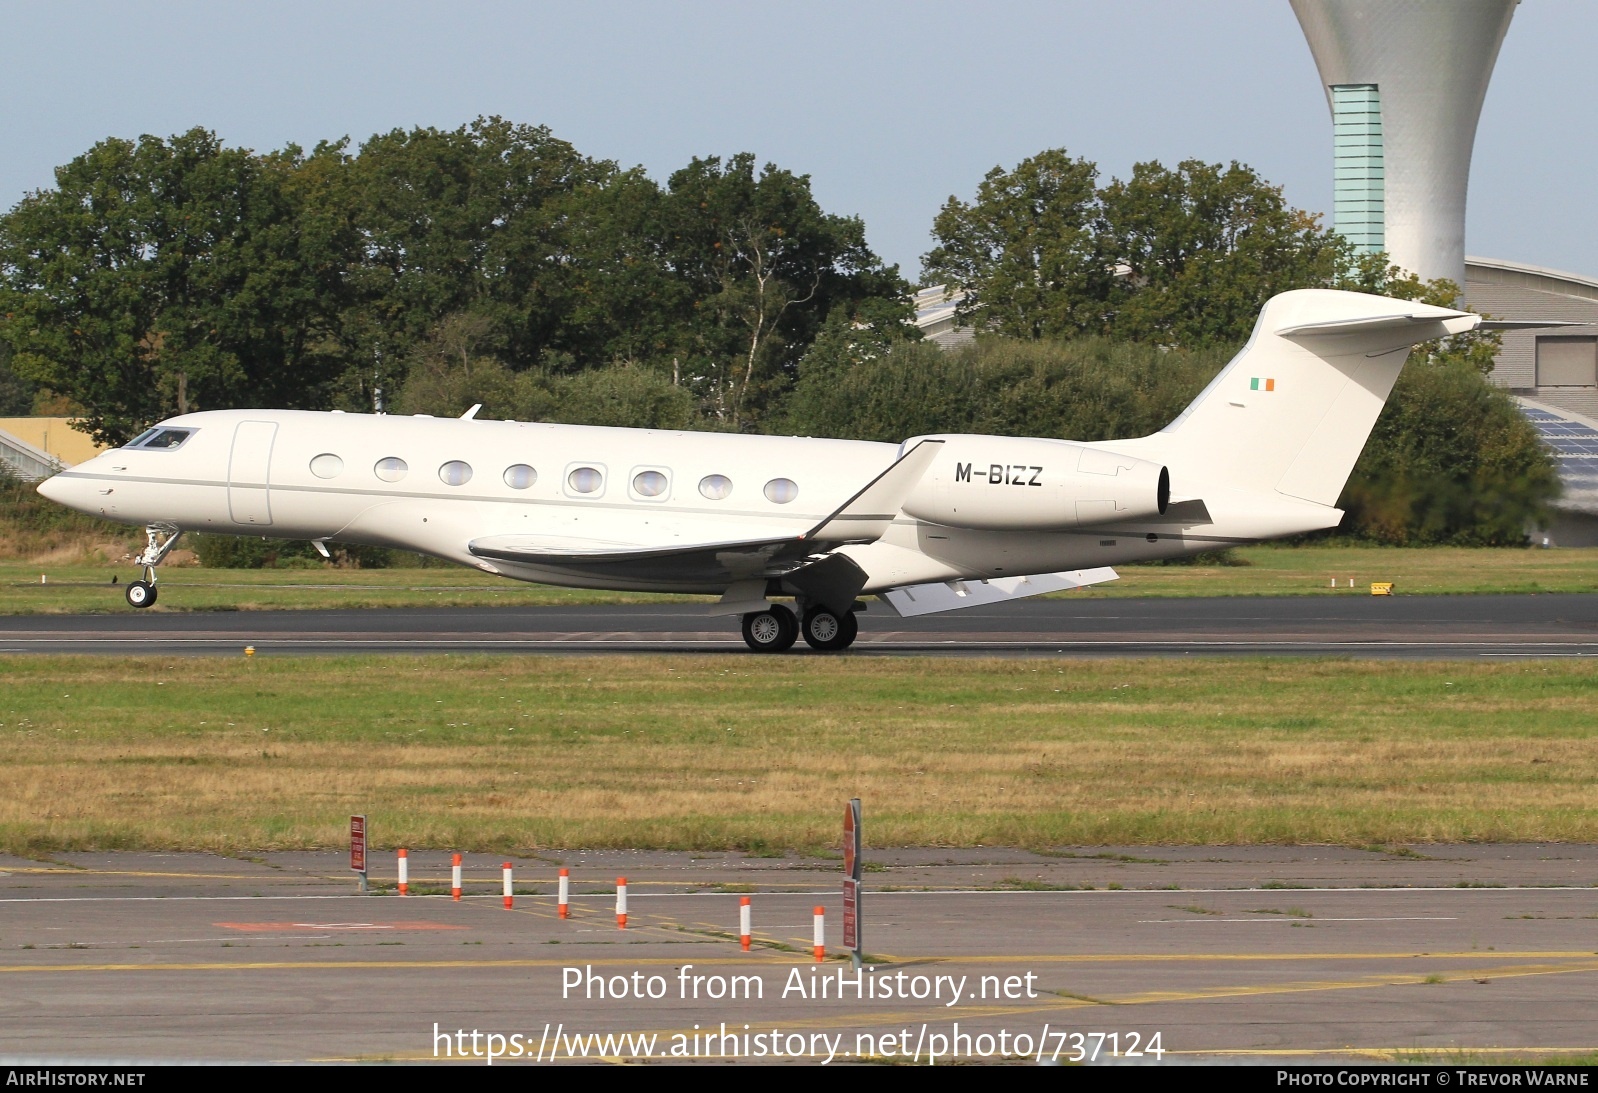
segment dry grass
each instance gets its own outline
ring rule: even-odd
[[[0,848],[248,848],[338,845],[349,813],[366,812],[381,843],[483,850],[559,846],[811,848],[832,844],[840,802],[862,796],[875,845],[1063,844],[1597,840],[1594,668],[1581,661],[1475,664],[1258,660],[1103,662],[672,657],[622,658],[455,658],[230,661],[19,658],[0,660],[0,735],[9,745],[0,778]]]

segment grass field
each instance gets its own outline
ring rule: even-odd
[[[1067,595],[1098,597],[1246,595],[1366,595],[1372,581],[1394,581],[1399,594],[1457,594],[1499,592],[1598,592],[1598,549],[1537,550],[1441,548],[1419,549],[1325,546],[1259,546],[1235,550],[1228,565],[1125,566],[1120,581]],[[190,567],[162,570],[161,598],[154,611],[169,611],[670,602],[696,598],[563,589],[517,583],[464,568],[353,570],[332,568],[229,570]],[[129,566],[0,563],[0,614],[131,611],[110,581],[114,574],[121,583],[137,575]]]
[[[841,801],[863,797],[873,845],[1007,845],[1301,843],[1388,844],[1435,840],[1598,841],[1598,672],[1588,662],[1424,663],[1238,659],[1114,661],[828,659],[379,657],[342,659],[0,658],[0,734],[8,748],[0,779],[0,850],[36,854],[60,848],[248,849],[339,845],[350,813],[367,812],[378,843],[495,852],[543,847],[820,848],[832,845]]]

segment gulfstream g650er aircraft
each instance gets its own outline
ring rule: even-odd
[[[531,423],[263,410],[212,411],[182,415],[41,484],[40,493],[77,510],[148,527],[142,578],[126,586],[129,604],[156,602],[156,568],[183,531],[266,536],[386,546],[421,552],[515,579],[579,587],[720,595],[717,613],[742,616],[744,638],[754,651],[785,651],[801,635],[817,649],[842,649],[855,639],[860,595],[875,594],[904,616],[948,610],[1115,579],[1112,563],[1176,556],[1335,526],[1343,514],[1333,507],[1413,344],[1476,328],[1476,314],[1364,294],[1302,289],[1269,300],[1248,344],[1176,420],[1151,437],[1092,443],[977,435],[923,435],[895,445],[824,439],[622,429]],[[771,598],[793,596],[796,612]]]

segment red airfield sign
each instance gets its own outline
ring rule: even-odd
[[[351,869],[362,873],[366,872],[366,818],[363,814],[350,817],[350,845]]]

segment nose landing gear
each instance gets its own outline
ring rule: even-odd
[[[173,548],[181,536],[181,529],[169,524],[147,526],[147,545],[144,551],[134,559],[134,564],[143,567],[143,579],[131,581],[125,587],[125,599],[131,607],[143,609],[152,606],[157,600],[157,578],[155,569]]]

